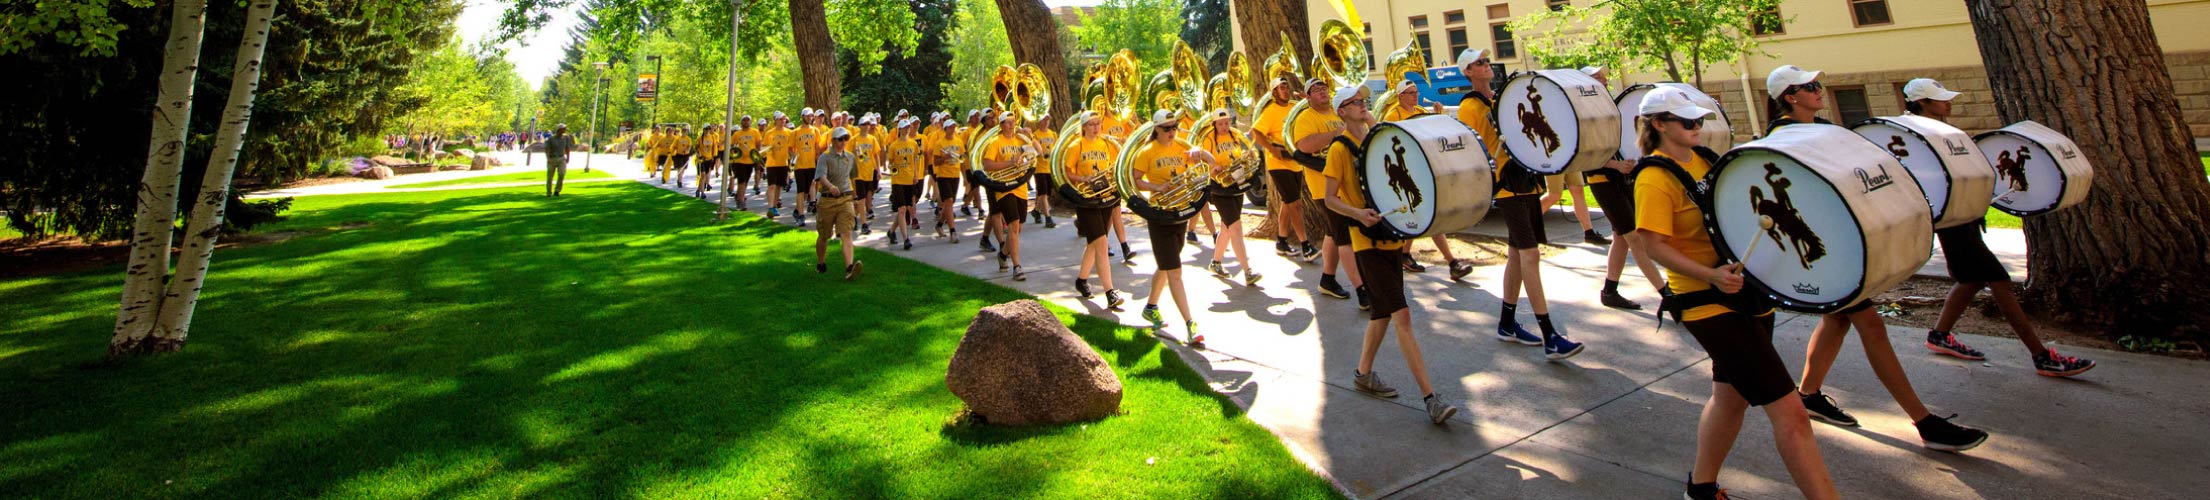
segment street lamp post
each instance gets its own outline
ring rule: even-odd
[[[648,113],[648,120],[647,127],[655,127],[657,123],[656,118],[657,104],[660,100],[659,96],[665,94],[665,88],[666,76],[661,72],[662,66],[661,61],[661,57],[657,55],[650,55],[645,58],[655,66],[654,71],[657,79],[654,86],[655,95],[651,103],[651,107]]]
[[[598,129],[599,121],[598,116],[599,104],[602,99],[601,91],[605,82],[604,71],[608,66],[607,62],[602,61],[592,63],[598,72],[594,83],[593,100],[591,109],[590,147],[587,151],[584,172],[591,172],[592,156],[595,156],[598,146]]]

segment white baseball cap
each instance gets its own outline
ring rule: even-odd
[[[837,127],[832,130],[831,135],[832,139],[848,139],[850,134],[845,127]]]
[[[1584,74],[1592,77],[1603,72],[1608,68],[1601,66],[1586,66],[1579,69]]]
[[[1794,65],[1785,65],[1773,70],[1766,79],[1767,91],[1770,98],[1778,99],[1788,87],[1812,83],[1822,74],[1818,71],[1808,71]]]
[[[1219,108],[1208,114],[1208,120],[1215,120],[1232,118],[1234,114],[1230,109],[1224,108]]]
[[[1083,123],[1096,122],[1102,123],[1104,118],[1103,114],[1092,111],[1084,111],[1080,116]]]
[[[1005,111],[997,114],[997,119],[1002,122],[1014,120],[1017,116],[1016,114],[1010,111]]]
[[[1713,114],[1713,110],[1696,105],[1683,90],[1671,87],[1659,87],[1646,94],[1639,106],[1639,116],[1652,116],[1662,113],[1667,113],[1692,120]]]
[[[1362,84],[1355,84],[1338,89],[1335,93],[1330,105],[1339,111],[1343,106],[1355,99],[1359,103],[1364,104],[1369,94],[1367,88]]]
[[[1460,53],[1457,62],[1457,66],[1461,68],[1471,65],[1480,60],[1486,57],[1487,53],[1485,49],[1475,48],[1470,48]]]
[[[1929,99],[1947,102],[1960,95],[1960,93],[1946,89],[1940,82],[1927,78],[1917,78],[1909,81],[1903,88],[1904,95],[1906,101],[1917,101],[1923,99]]]
[[[775,111],[772,116],[775,119],[787,119],[787,115],[780,111]]]
[[[1172,110],[1161,109],[1154,112],[1152,118],[1152,126],[1164,126],[1178,122],[1178,113]]]
[[[916,119],[912,117],[906,117],[898,120],[897,125],[898,128],[906,128],[911,126],[915,123]]]
[[[1417,90],[1417,85],[1415,81],[1409,78],[1402,81],[1398,86],[1399,90]]]

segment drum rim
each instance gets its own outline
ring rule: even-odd
[[[1562,160],[1560,165],[1571,166],[1578,158],[1583,141],[1578,132],[1575,138],[1576,144]],[[1543,71],[1573,71],[1578,75],[1578,70],[1559,70],[1549,70],[1527,71],[1506,81],[1506,88],[1510,87],[1512,83],[1522,78],[1542,77],[1548,79]],[[1520,164],[1522,168],[1543,175],[1560,175],[1573,173],[1562,167],[1553,172],[1541,172],[1527,166],[1526,162],[1517,162],[1517,155],[1513,155],[1514,161]],[[1580,111],[1572,98],[1563,101],[1573,112],[1577,120],[1580,115]],[[1503,116],[1501,109],[1501,93],[1496,104],[1491,110],[1499,116]],[[1501,132],[1499,136],[1500,142],[1505,142],[1504,150],[1507,154],[1511,153],[1508,141],[1503,141]],[[1564,91],[1564,86],[1552,79],[1552,84]],[[1617,107],[1616,97],[1611,108],[1616,111]],[[1614,147],[1612,152],[1615,157],[1618,149]],[[1502,120],[1498,120],[1500,126]]]
[[[1932,146],[1930,139],[1915,129],[1904,125],[1890,117],[1871,117],[1850,126],[1849,129],[1854,133],[1857,128],[1862,126],[1880,124],[1891,124],[1895,128],[1903,130],[1918,138],[1922,142]],[[1945,213],[1932,213],[1930,219],[1930,223],[1938,225],[1945,216],[1948,209],[1948,200],[1952,200],[1956,195],[1956,184],[1953,178],[1949,182],[1945,182],[1945,202],[1940,209]],[[1917,182],[1917,175],[1905,164],[1903,170]],[[1943,172],[1948,173],[1947,161],[1943,161]],[[1942,156],[1942,152],[1936,149],[1935,154],[1937,159]],[[1924,188],[1924,182],[1918,182],[1923,192]],[[1973,148],[1977,149],[1976,140]],[[1933,207],[1930,200],[1929,207]],[[1901,164],[1901,159],[1896,160]]]
[[[1398,229],[1392,224],[1377,224],[1356,228],[1371,239],[1389,241],[1405,241],[1418,238],[1425,235],[1409,235]],[[1364,152],[1371,150],[1370,146],[1373,140],[1379,136],[1385,127],[1403,130],[1409,135],[1409,131],[1396,121],[1379,123],[1366,134],[1365,138],[1359,141],[1360,155],[1358,168],[1362,185],[1365,172]],[[1373,193],[1365,193],[1365,202],[1362,208],[1378,211]],[[1425,222],[1427,227],[1433,227],[1435,219],[1441,213],[1435,212]],[[1433,177],[1433,170],[1430,166],[1429,176]],[[1375,235],[1376,231],[1386,233],[1381,235]],[[1415,116],[1406,120],[1421,117]]]
[[[1865,280],[1861,279],[1854,283],[1850,292],[1842,299],[1818,303],[1809,303],[1793,299],[1784,295],[1760,279],[1745,273],[1745,282],[1761,291],[1781,308],[1798,312],[1822,314],[1830,313],[1852,306],[1869,298],[1865,293]],[[1757,151],[1768,152],[1795,160],[1799,166],[1804,163],[1780,150],[1764,146],[1739,146],[1724,154],[1707,175],[1714,188],[1717,177],[1732,161],[1743,153]],[[1724,262],[1740,262],[1739,256],[1734,254],[1721,231],[1716,230],[1717,222],[1715,213],[1706,212],[1704,216],[1707,233],[1711,237],[1715,251]],[[1823,176],[1814,176],[1826,188],[1839,195],[1842,191]],[[1873,252],[1865,251],[1860,255],[1858,266],[1869,271],[1869,259]],[[1858,219],[1853,207],[1844,202],[1843,207],[1853,221]],[[1855,230],[1861,245],[1865,238],[1863,226],[1855,226]]]
[[[2017,132],[2005,129],[1997,129],[1974,135],[1975,148],[1982,138],[2003,134],[2015,136],[2021,140],[2037,148],[2044,153],[2049,153],[2049,148],[2044,144]],[[2023,218],[2047,213],[2058,209],[2057,207],[2063,204],[2063,193],[2058,193],[2057,202],[2052,204],[2050,208],[2028,211],[2016,210],[1991,202],[1991,207],[2010,215]],[[2056,169],[2060,185],[2069,186],[2071,181],[2069,174],[2061,167]]]

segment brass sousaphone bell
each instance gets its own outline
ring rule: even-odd
[[[1231,111],[1235,117],[1248,116],[1253,103],[1251,70],[1245,55],[1239,52],[1231,55],[1227,66],[1222,73],[1215,75],[1207,87],[1205,98],[1208,109]],[[1232,144],[1242,152],[1224,167],[1214,169],[1211,179],[1215,191],[1225,194],[1238,194],[1249,189],[1248,181],[1263,168],[1263,157],[1249,137],[1249,130],[1236,127],[1236,122],[1230,122]],[[1195,126],[1191,136],[1199,142],[1214,135],[1216,126],[1211,116],[1205,116]],[[1218,158],[1222,151],[1211,151]]]
[[[1331,19],[1322,23],[1318,47],[1310,66],[1311,76],[1322,80],[1332,89],[1363,83],[1365,74],[1362,70],[1366,60],[1366,54],[1360,32],[1341,20]],[[1288,113],[1283,124],[1286,146],[1295,154],[1294,143],[1300,138],[1285,136],[1292,130],[1298,117],[1309,108],[1309,101],[1300,101]],[[1301,162],[1313,161],[1314,155],[1292,154],[1301,158]]]
[[[1424,84],[1429,82],[1423,62],[1429,59],[1424,56],[1425,49],[1419,46],[1416,38],[1404,47],[1391,53],[1383,69],[1383,75],[1389,89],[1380,97],[1379,111],[1377,118],[1389,116],[1399,104],[1398,97],[1402,91],[1401,84],[1409,75],[1416,75],[1417,80]],[[1414,117],[1421,113],[1416,111]]]
[[[992,84],[994,102],[992,112],[1011,111],[1026,123],[1038,123],[1047,118],[1050,111],[1051,101],[1048,80],[1041,68],[1033,64],[1024,64],[1019,67],[1003,66],[994,72]],[[979,134],[969,148],[968,167],[977,182],[993,192],[1003,192],[1021,188],[1034,168],[1035,154],[1025,154],[1017,160],[1001,168],[991,169],[985,167],[982,160],[989,155],[977,149],[986,148],[1006,129],[1001,123]],[[1033,149],[1042,149],[1026,131],[1015,133],[1016,137]]]

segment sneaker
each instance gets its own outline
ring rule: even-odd
[[[1077,279],[1074,284],[1074,288],[1081,297],[1085,299],[1092,298],[1094,295],[1091,290],[1086,279]]]
[[[987,234],[978,241],[978,247],[983,251],[995,252],[997,249],[991,241],[991,239]]]
[[[817,262],[816,267],[818,273],[824,274],[829,270],[825,262]]]
[[[1303,249],[1300,258],[1307,263],[1317,262],[1321,256],[1318,249],[1307,244]]]
[[[859,233],[862,235],[866,235],[871,234],[871,228],[869,224],[862,223]]]
[[[1359,310],[1370,310],[1371,306],[1370,300],[1368,296],[1370,292],[1364,287],[1359,287],[1355,289],[1356,298]]]
[[[1110,310],[1119,311],[1124,303],[1124,299],[1120,297],[1116,290],[1112,289],[1107,289],[1104,293],[1107,303],[1107,308]]]
[[[779,208],[771,208],[768,212],[768,217],[772,218],[780,216]]]
[[[1544,341],[1544,353],[1547,360],[1556,361],[1565,359],[1575,356],[1584,350],[1585,345],[1568,339],[1562,331],[1552,335]]]
[[[1545,345],[1542,337],[1528,331],[1515,322],[1506,322],[1499,325],[1497,332],[1497,340],[1505,342],[1514,342],[1526,345]]]
[[[1354,371],[1354,388],[1360,392],[1382,398],[1394,398],[1398,395],[1397,391],[1381,382],[1376,374],[1372,373],[1359,374]]]
[[[966,206],[960,206],[959,209],[961,216],[971,216],[972,214],[970,207]]]
[[[1255,287],[1262,277],[1262,275],[1248,269],[1244,270],[1244,284],[1248,287]]]
[[[1584,230],[1584,242],[1592,245],[1605,246],[1609,245],[1611,242],[1608,238],[1592,230]]]
[[[806,225],[805,218],[804,214],[794,214],[794,219],[797,225],[802,227]]]
[[[903,244],[903,250],[909,251],[913,249],[913,244],[910,235]]]
[[[1275,250],[1278,255],[1286,256],[1291,254],[1292,252],[1286,240],[1276,239]]]
[[[900,239],[898,233],[892,232],[887,234],[888,240],[889,245],[895,246],[899,244]]]
[[[860,273],[863,267],[864,267],[863,262],[855,260],[853,263],[849,264],[846,268],[845,280],[849,281],[855,279]]]
[[[1161,329],[1164,325],[1162,316],[1156,304],[1148,304],[1142,312],[1141,316],[1144,320],[1149,321],[1154,329]]]
[[[1450,262],[1450,278],[1455,281],[1461,280],[1472,272],[1473,266],[1470,261],[1460,260]]]
[[[1224,278],[1230,275],[1224,268],[1221,261],[1215,260],[1210,262],[1207,268],[1214,276]]]
[[[1959,342],[1951,332],[1933,331],[1929,330],[1926,345],[1933,353],[1969,360],[1979,361],[1985,359],[1985,354]]]
[[[1013,266],[1013,281],[1025,281],[1025,273],[1021,266]]]
[[[1443,425],[1459,411],[1456,407],[1444,403],[1438,395],[1430,394],[1425,397],[1424,401],[1428,415],[1432,424]]]
[[[1001,272],[1007,271],[1008,266],[1008,256],[1002,252],[997,253],[998,269]]]
[[[1052,229],[1058,227],[1053,217],[1047,216],[1044,219],[1044,228],[1048,229]]]
[[[1197,330],[1194,321],[1186,321],[1185,327],[1188,340],[1186,344],[1194,348],[1203,349],[1205,342],[1205,338]]]
[[[1338,284],[1330,281],[1320,283],[1318,291],[1327,296],[1338,299],[1345,299],[1349,298],[1349,294]]]
[[[2047,349],[2044,355],[2033,356],[2036,372],[2040,375],[2054,377],[2071,377],[2085,372],[2095,367],[2096,363],[2090,360],[2062,355],[2051,349]]]
[[[1957,416],[1953,414],[1948,417],[1943,417],[1930,415],[1914,424],[1918,431],[1925,447],[1939,451],[1960,452],[1972,449],[1984,443],[1990,437],[1987,432],[1954,424],[1949,421]]]
[[[1410,258],[1406,258],[1402,267],[1406,272],[1413,273],[1424,273],[1427,269],[1425,266]]]
[[[1838,426],[1849,427],[1856,427],[1860,424],[1855,418],[1839,408],[1835,399],[1822,393],[1806,394],[1799,394],[1803,404],[1810,413],[1810,418]]]
[[[1185,233],[1186,240],[1192,244],[1197,244],[1201,243],[1198,237],[1194,231]]]
[[[1638,311],[1643,309],[1642,305],[1623,297],[1615,290],[1607,290],[1600,293],[1600,302],[1605,306],[1617,309]]]
[[[817,210],[818,202],[810,199],[807,203],[806,213],[813,213]]]
[[[1042,223],[1042,213],[1039,211],[1031,211],[1030,214],[1031,223]]]
[[[1684,500],[1727,500],[1731,498],[1725,489],[1718,488],[1717,483],[1704,483],[1702,484],[1688,484],[1683,496]]]

